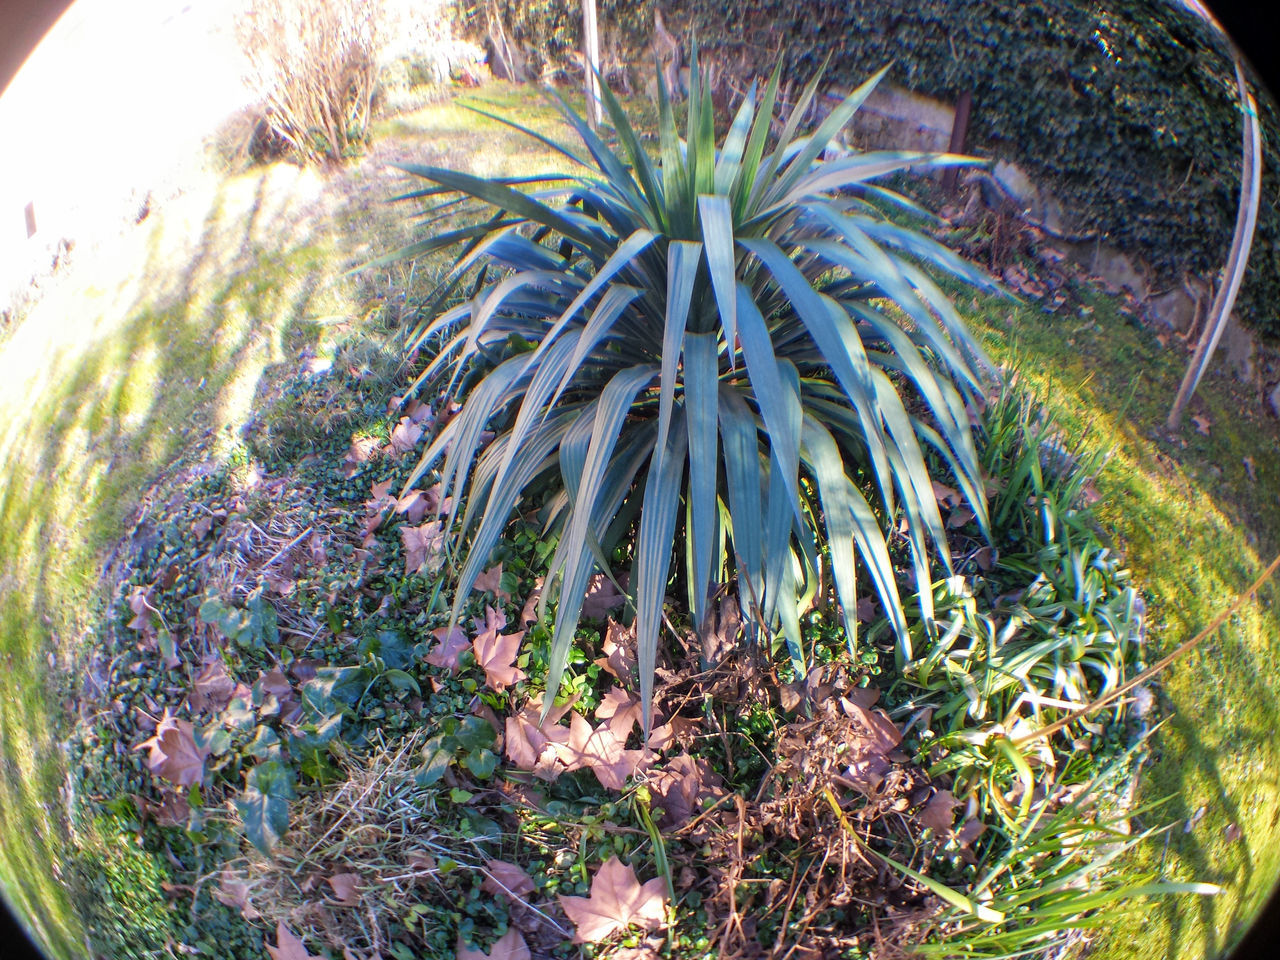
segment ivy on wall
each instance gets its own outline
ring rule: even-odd
[[[1241,121],[1232,64],[1222,39],[1175,0],[811,0],[803,4],[788,0],[598,0],[602,27],[627,64],[653,64],[648,49],[655,6],[660,6],[669,30],[680,38],[695,29],[701,47],[739,74],[765,75],[782,49],[788,78],[805,81],[830,57],[827,76],[833,85],[853,85],[892,60],[891,82],[946,100],[973,91],[968,151],[1009,157],[1054,191],[1082,229],[1152,265],[1155,290],[1173,286],[1186,274],[1216,280],[1230,244],[1239,195]],[[1259,96],[1264,138],[1263,199],[1248,273],[1235,311],[1259,332],[1280,339],[1280,175],[1266,159],[1280,156],[1280,118],[1271,97]],[[568,62],[581,46],[578,0],[495,0],[510,34],[546,66]]]

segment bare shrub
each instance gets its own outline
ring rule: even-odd
[[[261,94],[265,107],[264,121],[272,137],[287,145],[289,152],[307,161],[339,160],[358,154],[366,143],[378,71],[376,59],[381,11],[381,0],[248,0],[244,12],[237,22],[237,37],[249,63],[249,81]]]

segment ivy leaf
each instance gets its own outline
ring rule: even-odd
[[[615,855],[601,867],[592,881],[589,898],[559,896],[562,908],[576,927],[573,943],[598,943],[614,933],[635,925],[651,930],[661,928],[665,918],[664,904],[666,896],[665,882],[660,876],[640,885],[631,866],[622,864]]]
[[[429,739],[422,748],[422,754],[426,762],[423,766],[415,775],[415,783],[419,786],[428,786],[440,780],[453,762],[455,750],[451,745],[446,745],[444,736],[439,736]]]
[[[244,823],[246,837],[266,856],[288,829],[288,801],[295,798],[293,770],[278,761],[271,760],[254,766],[248,773],[243,798],[234,801]]]

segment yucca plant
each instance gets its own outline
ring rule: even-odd
[[[683,572],[695,626],[704,624],[717,589],[735,585],[752,636],[782,637],[799,671],[807,663],[797,606],[829,574],[850,644],[856,643],[857,555],[902,645],[911,643],[898,591],[895,554],[908,555],[925,620],[931,618],[931,547],[949,573],[950,560],[924,445],[945,463],[986,531],[985,499],[966,403],[975,397],[990,366],[927,267],[994,290],[986,276],[935,241],[888,218],[887,203],[925,212],[872,181],[900,170],[977,162],[952,155],[876,151],[819,159],[886,71],[882,70],[843,100],[810,136],[796,136],[819,88],[815,77],[770,143],[780,72],[775,70],[759,102],[753,85],[717,150],[711,93],[697,68],[694,50],[686,134],[681,140],[666,91],[661,90],[659,156],[651,157],[611,91],[601,91],[613,128],[611,146],[559,97],[562,116],[583,140],[578,149],[517,126],[578,166],[581,172],[521,180],[481,178],[435,167],[406,165],[402,169],[433,184],[400,199],[451,198],[425,212],[430,224],[477,202],[490,213],[478,223],[423,240],[392,256],[415,257],[465,243],[440,293],[443,301],[475,274],[472,296],[418,327],[407,346],[439,346],[421,381],[451,373],[450,393],[470,371],[481,371],[460,412],[430,444],[413,479],[443,460],[442,481],[462,514],[456,533],[465,549],[452,609],[455,619],[523,494],[541,489],[558,539],[541,601],[556,600],[546,703],[558,689],[590,577],[629,534],[641,694],[648,723],[660,626],[679,526],[685,537]],[[903,519],[907,549],[896,551],[884,535]],[[486,428],[497,435],[482,448]]]

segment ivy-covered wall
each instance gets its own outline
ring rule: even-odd
[[[1215,280],[1229,247],[1238,201],[1242,127],[1231,60],[1218,36],[1174,0],[807,0],[599,0],[602,29],[628,64],[652,64],[647,48],[657,4],[670,31],[684,42],[694,29],[701,47],[736,67],[765,76],[782,50],[788,79],[805,80],[830,56],[829,78],[834,85],[854,85],[887,61],[894,63],[889,80],[928,95],[952,100],[965,88],[974,94],[968,150],[1010,157],[1052,188],[1082,227],[1154,266],[1156,290],[1177,283],[1184,272]],[[1235,311],[1263,335],[1280,339],[1280,179],[1274,160],[1280,156],[1280,118],[1265,91],[1259,98],[1264,127],[1263,202],[1248,273]],[[580,12],[577,0],[496,0],[511,36],[552,64],[569,59],[580,47]]]

